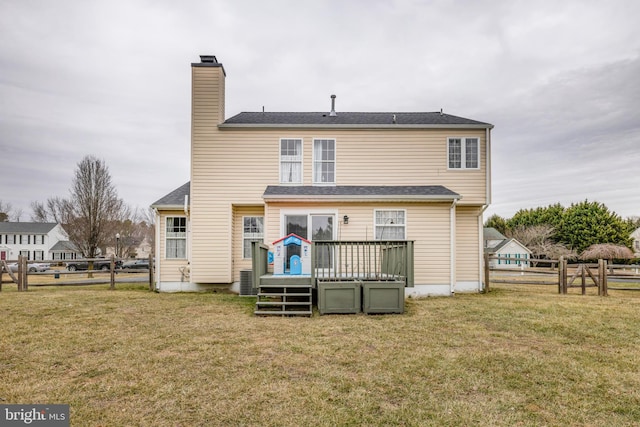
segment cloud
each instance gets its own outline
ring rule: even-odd
[[[258,1],[243,0],[197,1],[185,5],[171,1],[96,1],[92,2],[26,0],[0,3],[0,144],[2,158],[0,198],[28,211],[29,202],[67,194],[75,164],[88,153],[105,160],[122,197],[130,204],[144,207],[189,179],[190,110],[190,62],[198,62],[198,54],[215,54],[227,70],[227,116],[252,111],[328,111],[331,94],[337,94],[338,111],[439,111],[494,123],[493,148],[494,211],[507,216],[522,207],[595,198],[624,215],[640,214],[634,171],[638,162],[638,127],[640,27],[636,24],[640,3],[626,0],[605,3],[577,1],[492,2],[396,0],[303,2],[290,0]]]

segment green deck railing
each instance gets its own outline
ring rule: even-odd
[[[382,240],[378,241],[318,241],[312,242],[312,264],[311,268],[313,283],[317,280],[330,281],[353,280],[403,281],[407,287],[414,287],[414,242],[406,240]],[[261,276],[268,273],[268,246],[255,241],[252,246],[252,272],[253,286],[257,287]]]
[[[405,281],[405,286],[413,287],[414,281],[414,264],[413,241],[401,240],[382,240],[378,241],[319,241],[313,242],[312,251],[312,258],[314,265],[312,271],[316,279],[327,281],[338,280],[352,280]]]

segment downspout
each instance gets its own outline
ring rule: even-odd
[[[155,225],[156,223],[155,232],[155,257],[157,261],[156,263],[155,274],[156,285],[155,286],[156,291],[160,291],[160,284],[161,266],[160,262],[161,258],[160,249],[160,226],[161,228],[160,219],[160,215],[157,208],[154,208],[155,216]]]
[[[456,211],[457,199],[454,199],[451,205],[450,212],[450,295],[455,295],[456,265],[456,258],[455,254],[456,250]]]
[[[190,212],[189,195],[185,195],[184,200],[184,212],[187,219],[187,235],[186,254],[188,263],[190,266],[191,252],[191,244],[190,233],[191,227],[190,216]]]
[[[483,233],[483,227],[482,216],[491,203],[492,199],[491,164],[491,128],[487,127],[485,130],[486,151],[485,155],[486,163],[486,201],[478,216],[478,222],[479,232]],[[487,285],[483,283],[484,277],[484,243],[482,237],[479,242],[479,283],[482,285],[480,291],[484,290],[484,286]]]
[[[490,128],[485,128],[486,136],[485,134],[486,148],[486,152],[485,156],[486,160],[486,206],[490,205],[492,200],[491,181],[491,139]]]
[[[485,284],[483,283],[484,277],[484,251],[483,224],[482,217],[484,213],[489,206],[488,204],[484,204],[482,208],[478,215],[478,229],[480,238],[479,241],[479,287],[479,291],[483,291],[485,288]]]

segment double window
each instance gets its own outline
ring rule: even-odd
[[[264,217],[260,216],[248,216],[243,218],[243,258],[250,259],[252,256],[251,246],[252,248],[252,242],[263,242],[264,234]]]
[[[280,139],[280,183],[293,183],[297,184],[302,183],[302,139]]]
[[[406,210],[374,210],[375,226],[375,236],[376,240],[404,240],[406,235]]]
[[[479,169],[479,138],[448,138],[448,169]]]
[[[166,235],[165,239],[166,243],[166,249],[165,253],[167,259],[186,259],[186,248],[187,232],[186,217],[166,217]]]
[[[335,151],[335,139],[315,139],[314,141],[313,164],[313,182],[316,184],[335,184],[335,162],[336,158]]]

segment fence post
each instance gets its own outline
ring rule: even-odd
[[[17,285],[18,291],[23,291],[23,263],[23,255],[19,255],[18,258],[18,277],[17,275],[18,280]]]
[[[563,294],[567,294],[568,292],[568,260],[563,258],[563,279],[562,277],[563,283]]]
[[[115,290],[115,255],[111,254],[110,265],[110,290]]]
[[[603,277],[602,282],[603,296],[608,296],[608,283],[607,268],[607,264],[608,264],[607,260],[602,260],[603,266]]]
[[[563,286],[564,267],[563,263],[564,259],[563,255],[559,257],[558,266],[558,292],[559,294],[563,294],[564,287]]]
[[[154,290],[154,270],[153,257],[150,253],[149,258],[149,290],[152,291]]]
[[[28,289],[28,259],[27,257],[23,257],[23,274],[24,276],[22,281],[22,285],[23,291],[27,291]]]
[[[484,280],[485,284],[484,289],[484,293],[488,293],[490,290],[490,279],[489,258],[489,254],[485,252],[484,257]]]

